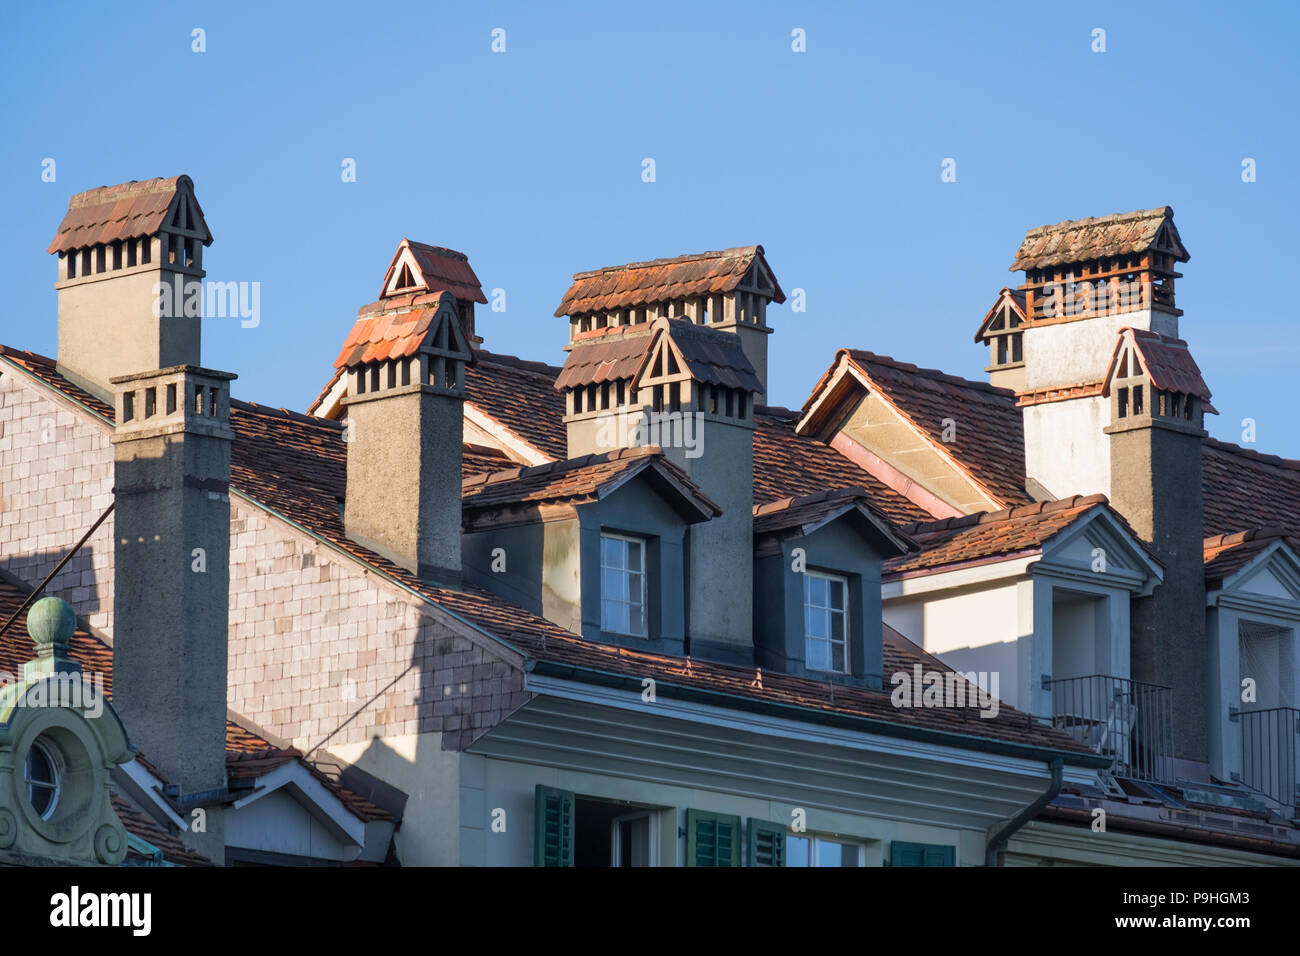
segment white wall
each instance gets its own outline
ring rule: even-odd
[[[1029,406],[1023,409],[1027,477],[1033,478],[1058,498],[1078,494],[1110,494],[1110,440],[1103,430],[1110,422],[1109,400],[1097,395]]]

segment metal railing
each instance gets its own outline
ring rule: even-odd
[[[1096,752],[1114,757],[1113,774],[1156,782],[1172,780],[1172,737],[1171,692],[1168,687],[1107,675],[1091,675],[1064,679],[1048,680],[1044,683],[1052,692],[1052,724]]]
[[[1297,746],[1300,741],[1300,709],[1286,707],[1241,711],[1238,716],[1242,734],[1242,780],[1245,785],[1260,792],[1288,808],[1297,806]]]

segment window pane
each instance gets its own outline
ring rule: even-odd
[[[602,564],[607,567],[621,567],[623,564],[621,555],[623,542],[609,537],[602,537]]]
[[[823,608],[809,607],[806,611],[806,633],[808,637],[826,640],[831,636],[830,627],[829,612]]]
[[[810,867],[809,838],[787,835],[786,840],[786,861],[788,867]]]
[[[615,570],[606,569],[603,573],[603,579],[602,594],[604,599],[608,601],[627,601],[629,596],[628,581],[626,573]]]
[[[829,634],[830,638],[836,641],[843,642],[845,638],[845,615],[841,613],[826,612],[829,614]]]
[[[807,574],[805,578],[807,586],[807,603],[814,606],[825,607],[827,602],[827,583],[826,579]]]
[[[844,599],[844,582],[840,580],[828,581],[830,597],[829,605],[833,608],[843,610],[845,606]]]
[[[823,641],[815,640],[808,640],[807,645],[807,666],[813,669],[826,670],[830,668],[830,661],[829,644]]]
[[[605,602],[605,629],[611,631],[622,633],[629,633],[629,607],[625,604],[614,602]]]
[[[643,550],[643,545],[639,542],[624,542],[626,547],[627,559],[626,565],[630,570],[637,571],[642,570],[643,564],[642,558]]]
[[[845,662],[845,649],[843,644],[831,644],[832,655],[831,670],[842,673],[846,671]]]

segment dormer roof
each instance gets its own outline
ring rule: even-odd
[[[205,247],[213,241],[193,191],[193,183],[187,175],[174,177],[132,181],[112,186],[103,186],[77,193],[70,198],[68,210],[47,250],[51,254],[127,239],[155,235],[166,225],[174,225],[188,232],[201,234]]]
[[[575,274],[572,283],[553,315],[560,316],[603,311],[691,298],[735,291],[755,269],[760,271],[763,285],[769,286],[772,300],[778,304],[785,301],[785,296],[764,256],[761,244],[626,264]]]
[[[464,253],[403,238],[385,274],[380,294],[381,298],[393,295],[421,291],[448,291],[457,299],[483,304],[487,303],[481,284]]]
[[[1154,249],[1168,252],[1179,262],[1188,261],[1189,257],[1173,222],[1172,207],[1164,206],[1151,209],[1061,222],[1028,230],[1009,271],[1024,271],[1150,251]]]
[[[975,343],[983,341],[991,325],[1003,312],[1004,308],[1009,309],[1013,314],[1018,315],[1021,324],[1025,324],[1027,316],[1025,291],[1004,287],[991,307],[982,320],[974,338]]]

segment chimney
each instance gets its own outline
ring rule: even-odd
[[[610,267],[576,274],[555,315],[570,318],[570,348],[602,330],[643,326],[660,318],[685,318],[694,324],[734,334],[761,385],[754,399],[758,405],[766,401],[767,371],[767,338],[772,332],[765,319],[769,302],[783,303],[786,298],[764,256],[763,246],[757,245]]]
[[[181,176],[92,189],[72,196],[67,213],[47,251],[59,255],[58,304],[58,371],[109,404],[115,399],[110,377],[182,365],[199,365],[202,300],[202,249],[213,242],[188,176]]]
[[[392,307],[413,304],[415,300],[446,291],[453,295],[464,338],[473,346],[481,345],[483,340],[475,331],[475,304],[487,304],[480,282],[470,265],[466,254],[453,250],[403,238],[385,275],[380,300],[388,300]]]
[[[679,282],[677,272],[699,275],[699,260],[730,255],[717,253],[578,274],[558,313],[571,315],[569,356],[555,386],[565,394],[569,458],[641,445],[657,445],[721,508],[721,516],[689,528],[687,553],[689,654],[745,664],[753,663],[753,407],[763,386],[744,346],[766,348],[767,326],[755,323],[741,330],[728,316],[765,306],[767,298],[741,288],[761,260],[760,247],[751,247],[756,258],[726,266],[736,270],[732,291],[709,291],[724,286],[721,281],[692,286]],[[652,279],[688,294],[683,300],[663,300],[664,289],[647,285]],[[777,288],[763,265],[769,291]],[[601,312],[589,311],[601,302]]]
[[[1102,398],[1108,402],[1110,423],[1104,430],[1110,445],[1111,504],[1123,515],[1165,568],[1163,582],[1150,597],[1134,599],[1131,623],[1132,677],[1172,688],[1174,757],[1202,765],[1199,772],[1185,771],[1188,776],[1203,778],[1208,757],[1208,646],[1203,556],[1202,450],[1204,411],[1214,411],[1202,374],[1183,341],[1146,330],[1122,328],[1104,379]]]
[[[179,788],[178,806],[188,820],[196,807],[204,810],[205,829],[186,834],[193,847],[218,862],[225,856],[220,802],[227,786],[225,762],[230,520],[228,488],[230,471],[229,384],[233,374],[186,365],[115,377],[117,424],[114,433],[114,700],[133,739],[169,783]]]
[[[346,372],[347,472],[344,523],[347,536],[434,585],[454,586],[459,583],[461,567],[461,506],[464,369],[473,360],[452,290],[394,295],[362,308],[335,365]]]
[[[1017,390],[1024,417],[1027,479],[1042,497],[1100,493],[1111,497],[1110,445],[1102,431],[1110,417],[1101,391],[1102,380],[1120,328],[1131,327],[1177,338],[1180,312],[1174,301],[1175,266],[1189,258],[1173,221],[1172,208],[1161,208],[1058,223],[1029,230],[1010,269],[1025,271],[1022,286],[1001,298],[977,335],[994,350],[989,371],[994,384],[1011,384],[1024,377]],[[992,327],[1002,312],[1010,324],[1018,311],[1024,314],[1020,325],[1023,368],[1015,368],[1016,329]],[[1006,363],[999,351],[1006,344]]]

